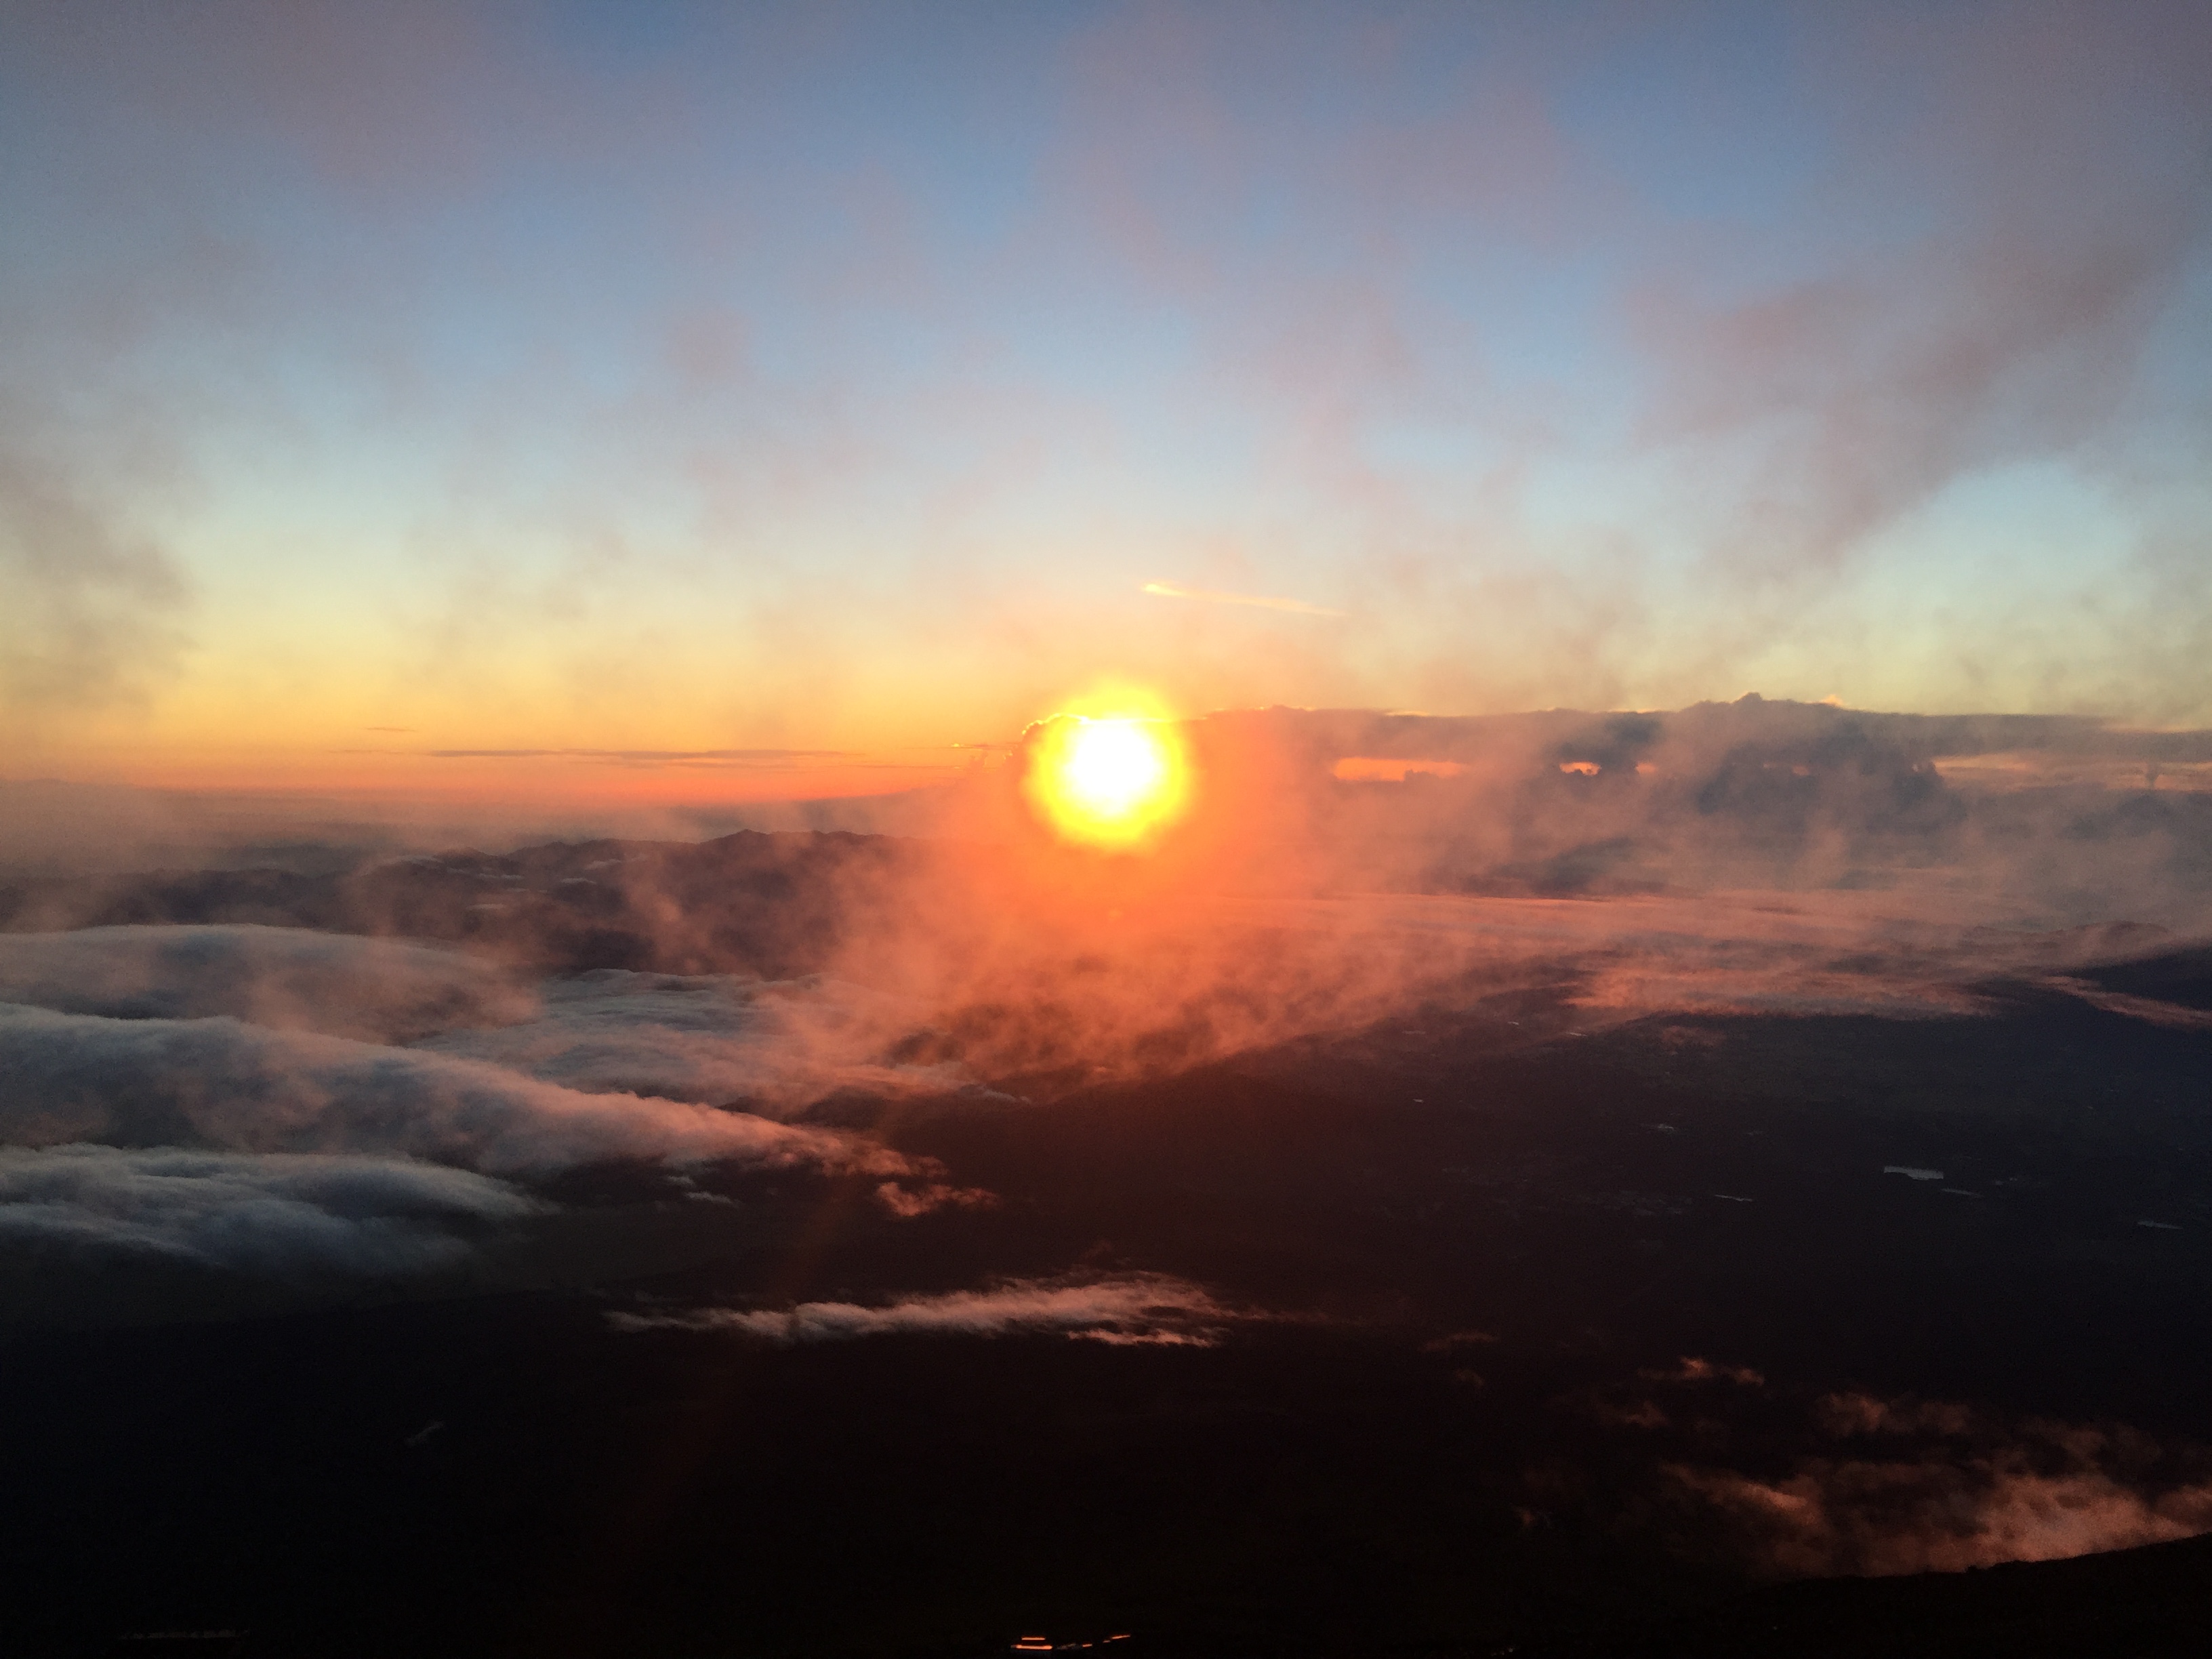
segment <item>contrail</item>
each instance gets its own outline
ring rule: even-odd
[[[1346,612],[1288,598],[1249,595],[1190,589],[1164,582],[1148,582],[1142,585],[1140,592],[1153,596],[1267,609],[1304,615],[1334,617],[1343,617]]]

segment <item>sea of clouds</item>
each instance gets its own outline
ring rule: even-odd
[[[726,978],[598,973],[537,987],[453,949],[283,927],[222,926],[120,927],[0,936],[0,1237],[79,1251],[162,1255],[243,1272],[404,1275],[466,1254],[468,1228],[527,1218],[548,1207],[532,1186],[595,1163],[647,1161],[675,1171],[708,1165],[869,1177],[892,1214],[920,1213],[948,1191],[929,1169],[859,1134],[778,1120],[727,1104],[739,1096],[803,1093],[789,1071],[813,1063],[752,988]],[[822,1092],[842,1079],[816,1066],[804,1087]]]
[[[1192,722],[1199,806],[1153,857],[1102,861],[1051,846],[1018,805],[1019,757],[939,807],[936,839],[744,836],[697,844],[605,842],[374,860],[314,875],[283,870],[31,880],[6,891],[0,941],[0,1148],[52,1176],[15,1234],[129,1255],[270,1201],[244,1177],[256,1158],[360,1159],[364,1172],[413,1169],[514,1200],[470,1222],[524,1216],[570,1173],[610,1164],[804,1171],[865,1181],[891,1217],[986,1202],[950,1172],[892,1151],[836,1103],[925,1100],[1001,1111],[1432,1009],[1464,1015],[1501,992],[1546,989],[1578,1030],[1672,1012],[1973,1017],[1996,979],[2033,979],[2131,1017],[2189,1024],[2196,1012],[2099,988],[2076,970],[2212,932],[2212,798],[2160,780],[2212,752],[2206,733],[2132,733],[2082,720],[1932,720],[1748,699],[1661,714],[1552,714],[1469,720],[1274,709]],[[283,1203],[377,1245],[305,1254],[387,1274],[469,1247],[451,1207],[351,1208],[287,1175]],[[85,1149],[228,1158],[227,1165],[131,1164],[128,1206],[117,1165]],[[276,1269],[280,1251],[223,1253],[198,1244],[204,1259]]]

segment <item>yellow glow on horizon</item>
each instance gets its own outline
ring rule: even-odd
[[[1180,735],[1174,725],[1157,720],[1061,715],[1044,724],[1033,739],[1025,789],[1034,810],[1063,839],[1098,848],[1127,850],[1139,846],[1182,814],[1190,792],[1189,765]]]

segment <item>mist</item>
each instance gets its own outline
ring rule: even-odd
[[[234,1013],[264,1024],[415,1040],[422,1051],[492,1060],[555,1085],[749,1104],[787,1116],[842,1088],[910,1094],[1000,1085],[1046,1094],[1109,1076],[1158,1074],[1237,1053],[1543,986],[1590,1025],[1678,1011],[1970,1014],[1980,981],[2031,973],[2060,984],[2074,969],[2212,931],[2212,797],[2197,791],[2212,735],[2135,731],[2082,719],[1893,715],[1751,699],[1674,712],[1449,718],[1279,710],[1213,715],[1186,725],[1196,781],[1189,815],[1144,856],[1097,855],[1055,845],[1022,799],[1026,750],[905,809],[923,836],[745,834],[713,843],[606,841],[361,861],[339,873],[27,881],[12,890],[12,927],[97,930],[0,941],[0,970],[21,999],[71,1012]],[[227,925],[245,918],[339,931],[315,935]],[[112,923],[198,923],[183,933]]]

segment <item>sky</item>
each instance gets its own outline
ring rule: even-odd
[[[1039,718],[1126,686],[1176,712],[1280,704],[1434,711],[1667,708],[1749,692],[1881,709],[2081,713],[2161,727],[2212,722],[2212,17],[2203,5],[268,5],[0,6],[0,775],[185,787],[736,799],[881,791],[952,775]]]

